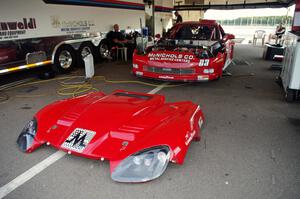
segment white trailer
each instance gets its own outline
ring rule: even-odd
[[[82,60],[88,54],[92,53],[94,57],[105,58],[109,55],[109,49],[104,34],[111,30],[113,24],[118,23],[121,30],[131,29],[134,30],[140,29],[140,22],[144,23],[145,19],[145,7],[149,3],[141,0],[113,0],[109,1],[105,0],[29,0],[24,1],[14,0],[1,0],[0,5],[0,75],[44,65],[51,64],[56,71],[64,73],[69,71],[74,67],[83,63]],[[155,5],[156,33],[161,33],[163,29],[170,28],[172,19],[171,11],[173,6],[173,0],[164,1],[160,0],[156,0]]]

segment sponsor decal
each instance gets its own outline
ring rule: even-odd
[[[176,156],[181,150],[181,148],[177,146],[174,150],[175,151],[173,151]]]
[[[59,16],[51,16],[51,23],[52,27],[58,29],[62,32],[65,32],[69,34],[74,33],[85,33],[91,29],[91,27],[95,26],[95,24],[93,20],[84,20],[86,19],[80,20],[61,20]]]
[[[65,141],[62,145],[62,148],[78,152],[82,152],[83,151],[94,136],[96,133],[96,132],[84,129],[78,128],[76,128]]]
[[[205,81],[209,80],[209,76],[207,75],[198,75],[197,78],[197,80],[201,81]]]
[[[158,78],[165,79],[174,79],[174,77],[170,76],[158,76]]]
[[[21,20],[9,21],[0,21],[0,40],[5,39],[15,39],[19,37],[19,35],[25,35],[27,30],[33,30],[37,28],[36,23],[36,19],[34,18],[22,18]]]
[[[178,62],[189,63],[194,59],[194,55],[188,54],[184,54],[166,53],[149,53],[148,56],[149,60],[152,61],[167,61]]]
[[[190,132],[192,133],[188,132],[187,133],[185,137],[186,139],[185,144],[188,145],[189,145],[189,144],[192,140],[193,138],[196,133],[195,129],[194,131]]]
[[[122,144],[122,146],[120,150],[121,151],[125,150],[129,143],[128,141],[123,141]]]

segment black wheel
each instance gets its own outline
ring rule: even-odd
[[[293,102],[295,100],[296,94],[295,90],[289,89],[286,90],[285,98],[287,102]]]
[[[64,46],[59,47],[55,55],[53,68],[55,72],[62,73],[67,73],[71,71],[73,69],[76,64],[76,55],[74,49],[71,47],[66,45]]]
[[[101,61],[102,60],[106,60],[111,58],[110,53],[110,49],[109,42],[105,40],[102,40],[98,46],[98,55]]]
[[[82,43],[78,51],[78,60],[79,58],[78,62],[80,63],[80,66],[84,66],[84,59],[87,55],[92,54],[94,58],[95,61],[95,59],[94,55],[95,55],[94,51],[94,47],[91,43],[87,42],[83,43]]]

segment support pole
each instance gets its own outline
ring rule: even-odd
[[[155,0],[152,0],[152,20],[153,18],[152,23],[152,28],[153,28],[151,32],[152,32],[152,35],[150,35],[154,37],[155,35]]]

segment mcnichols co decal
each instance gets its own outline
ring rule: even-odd
[[[194,59],[194,55],[189,54],[185,54],[161,53],[149,53],[148,56],[149,60],[152,61],[167,61],[189,63]]]
[[[90,30],[91,28],[91,27],[95,26],[95,24],[93,20],[84,20],[86,19],[78,20],[61,20],[59,16],[51,16],[51,24],[53,28],[59,29],[59,31],[64,32],[69,34],[76,33],[84,33]]]
[[[0,40],[7,39],[15,39],[19,38],[20,35],[25,35],[27,32],[27,30],[33,30],[37,28],[36,23],[36,19],[34,18],[23,18],[19,20],[5,21],[0,21]]]

